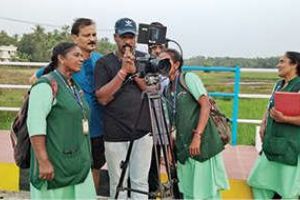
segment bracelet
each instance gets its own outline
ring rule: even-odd
[[[198,131],[194,129],[193,129],[192,133],[193,131],[193,136],[195,136],[201,139],[202,135],[203,135],[202,132]]]
[[[124,72],[124,70],[120,69],[119,71],[122,75],[127,76],[127,74],[128,73]]]
[[[117,75],[123,82],[125,80],[125,76],[124,78],[120,73],[117,73]]]
[[[202,135],[200,134],[193,134],[193,136],[199,138],[201,141]]]

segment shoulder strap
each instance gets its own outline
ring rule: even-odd
[[[50,74],[47,74],[41,77],[36,83],[32,85],[32,87],[37,84],[43,82],[48,83],[50,86],[52,90],[53,97],[53,101],[54,100],[57,94],[58,89],[58,85],[56,79],[55,81],[54,74],[52,73],[48,73]]]
[[[50,82],[51,90],[52,88],[53,100],[52,100],[53,102],[56,97],[58,89],[58,85],[56,80],[54,79],[53,74],[49,74],[49,76],[45,76]]]
[[[183,88],[183,89],[191,95],[196,102],[198,102],[198,100],[194,98],[194,97],[190,91],[186,83],[186,81],[185,77],[186,73],[184,72],[180,74],[179,79],[179,83]]]
[[[190,92],[186,84],[185,77],[186,73],[184,72],[180,74],[179,81],[180,85],[187,91]]]

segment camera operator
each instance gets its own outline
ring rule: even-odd
[[[98,100],[104,107],[104,130],[105,154],[107,159],[108,169],[110,180],[110,196],[114,198],[116,191],[116,187],[120,178],[121,172],[120,163],[125,159],[129,145],[129,142],[134,140],[133,146],[129,162],[129,171],[131,188],[148,192],[148,184],[147,180],[151,159],[151,153],[153,142],[152,138],[149,134],[151,128],[151,124],[148,103],[146,95],[142,98],[142,93],[146,88],[145,80],[137,77],[131,79],[128,77],[136,73],[135,56],[143,56],[142,52],[135,51],[136,39],[136,23],[132,20],[128,18],[122,18],[117,21],[115,25],[115,30],[114,39],[118,48],[116,52],[107,55],[101,58],[96,64],[95,73],[96,96]],[[148,196],[131,191],[131,199],[147,199]],[[127,199],[127,191],[119,192],[119,198],[123,199]],[[123,185],[126,187],[127,180],[125,177]]]

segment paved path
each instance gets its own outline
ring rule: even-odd
[[[243,145],[233,146],[227,145],[223,154],[226,169],[228,174],[228,178],[231,180],[236,180],[244,182],[245,187],[247,187],[245,181],[249,175],[250,171],[253,166],[258,154],[254,146],[247,146]],[[0,131],[0,166],[6,163],[10,164],[14,163],[12,145],[9,136],[9,131]],[[18,193],[8,193],[2,192],[0,187],[0,199],[6,197],[4,198],[14,197],[19,200]],[[249,194],[249,189],[246,188]],[[234,196],[229,197],[236,197],[234,192]],[[25,193],[25,196],[29,194]],[[245,196],[240,196],[243,197]]]
[[[228,177],[231,179],[246,180],[253,166],[258,155],[258,153],[255,148],[254,146],[250,146],[242,145],[233,146],[227,145],[225,150],[223,153],[224,160],[226,169],[228,174]]]
[[[13,156],[13,151],[11,142],[9,136],[9,131],[0,130],[0,162],[11,163],[15,162],[14,161]]]
[[[251,169],[258,154],[256,150],[253,146],[247,146],[243,145],[233,146],[227,145],[223,154],[226,168],[229,178],[234,179],[245,180],[247,177]],[[9,136],[8,131],[7,131],[0,130],[0,162],[8,163],[12,163],[14,162],[13,158],[13,154],[11,142]]]

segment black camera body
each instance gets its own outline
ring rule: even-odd
[[[139,24],[138,37],[137,42],[141,44],[145,44],[149,45],[156,44],[163,44],[167,43],[166,35],[167,29],[167,27],[160,25],[162,26],[160,26],[153,24],[147,25],[149,24],[145,24],[141,23],[143,24]]]
[[[159,82],[159,75],[168,76],[169,71],[171,67],[171,63],[170,63],[169,59],[163,59],[163,60],[146,55],[147,56],[141,57],[137,57],[136,60],[137,71],[139,72],[139,76],[141,77],[145,77],[147,84],[150,85],[154,84],[158,82]],[[141,44],[153,45],[158,44],[166,44],[167,42],[166,36],[167,28],[164,26],[160,26],[153,24],[147,25],[149,24],[139,24],[139,30],[137,42]]]
[[[171,63],[170,63],[169,59],[162,59],[146,56],[144,57],[137,57],[136,59],[137,69],[140,74],[141,77],[145,77],[148,74],[155,75],[159,75],[167,76],[171,67]]]

